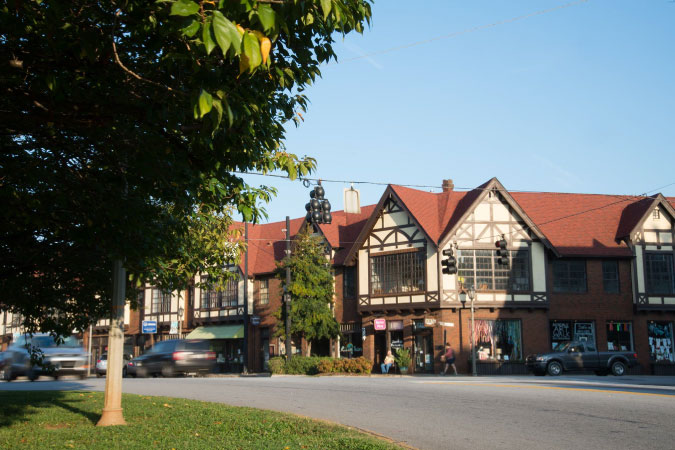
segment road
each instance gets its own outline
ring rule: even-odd
[[[123,385],[126,393],[171,396],[283,411],[336,422],[386,436],[400,443],[422,449],[471,449],[550,448],[619,449],[630,448],[671,449],[675,447],[675,377],[626,376],[622,377],[566,376],[556,378],[527,376],[501,377],[401,377],[397,376],[347,377],[338,376],[328,377],[277,376],[273,377],[239,377],[156,379],[125,379]],[[104,390],[104,379],[77,380],[0,383],[0,390],[22,390],[26,389],[65,390],[73,389]]]

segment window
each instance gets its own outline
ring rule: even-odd
[[[655,220],[659,220],[660,218],[660,211],[659,209],[655,209],[653,212],[653,219]]]
[[[602,264],[603,280],[603,284],[604,292],[609,293],[620,293],[619,281],[618,266],[618,262],[614,260],[611,261],[603,261]]]
[[[566,261],[558,260],[553,262],[553,284],[554,292],[569,292],[573,293],[582,292],[586,292],[586,266],[585,261],[581,260],[573,261]]]
[[[645,253],[645,263],[647,287],[649,293],[662,294],[671,294],[675,293],[675,288],[673,272],[673,255],[668,253]]]
[[[348,299],[352,299],[356,297],[356,267],[353,266],[349,267],[344,267],[343,276],[343,298]]]
[[[238,302],[238,277],[228,279],[224,287],[223,286],[211,287],[210,288],[204,287],[201,288],[200,309],[218,309],[237,306]],[[208,283],[208,277],[201,277],[201,283],[205,284]]]
[[[424,255],[424,251],[400,253],[379,256],[375,256],[371,258],[371,293],[376,295],[381,294],[389,294],[415,292],[425,291],[424,266],[425,260]]]
[[[648,335],[650,350],[650,359],[655,362],[675,362],[673,343],[673,332],[672,323],[668,322],[660,322],[648,321]]]
[[[509,361],[519,361],[523,360],[521,322],[518,320],[476,320],[475,323],[474,335],[476,340],[476,354],[478,360]]]
[[[171,311],[171,298],[172,296],[170,291],[163,290],[157,289],[153,289],[152,292],[151,313],[167,313]]]
[[[463,284],[468,287],[474,286],[476,290],[504,290],[518,292],[529,291],[530,287],[529,270],[529,250],[509,251],[510,261],[509,266],[503,266],[498,263],[495,250],[458,250],[458,276],[463,278]]]
[[[633,351],[632,326],[632,322],[617,322],[611,321],[607,323],[607,346],[609,351]]]
[[[260,280],[259,281],[259,300],[260,304],[268,304],[269,302],[269,279],[262,279]]]
[[[595,346],[595,329],[594,322],[588,321],[560,320],[554,320],[550,322],[550,332],[552,349],[571,341],[582,341],[589,345]]]

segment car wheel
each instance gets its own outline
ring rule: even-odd
[[[616,361],[611,365],[611,370],[612,374],[616,376],[620,376],[624,375],[626,371],[626,367],[624,363],[620,361]]]
[[[170,365],[166,365],[161,368],[161,375],[164,377],[173,377],[175,374],[174,368]]]
[[[2,380],[3,379],[8,382],[10,382],[14,380],[15,379],[12,375],[11,369],[8,366],[4,371]]]
[[[39,376],[33,368],[31,368],[28,372],[27,374],[27,378],[32,382],[36,381],[39,377]]]
[[[563,370],[562,366],[559,362],[555,361],[553,361],[548,364],[547,369],[548,374],[552,376],[560,376]]]

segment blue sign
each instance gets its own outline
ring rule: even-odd
[[[145,334],[156,334],[157,332],[157,321],[155,320],[148,320],[142,322],[142,333]]]

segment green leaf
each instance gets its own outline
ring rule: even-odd
[[[214,11],[213,16],[213,29],[216,40],[223,53],[226,54],[229,48],[232,47],[237,55],[240,53],[241,42],[241,38],[236,26],[219,11]]]
[[[213,104],[213,99],[211,94],[206,91],[202,89],[200,94],[198,103],[199,107],[200,114],[200,118],[206,114],[211,111]]]
[[[200,8],[198,4],[192,1],[188,0],[178,0],[172,4],[170,15],[189,16],[197,13]]]
[[[211,22],[207,20],[204,24],[202,31],[202,40],[204,45],[206,49],[207,55],[210,54],[213,49],[216,45],[212,37],[211,30]]]
[[[246,57],[248,58],[249,70],[253,69],[260,65],[262,61],[262,57],[258,40],[254,33],[249,32],[245,32],[243,39],[243,50]]]
[[[274,10],[271,5],[263,4],[259,4],[257,12],[259,20],[263,26],[265,31],[272,29],[274,27],[275,23],[276,14]]]
[[[324,22],[330,13],[332,6],[332,1],[330,0],[321,0],[321,7],[323,11],[323,16]]]
[[[188,37],[192,37],[198,32],[200,27],[200,23],[198,21],[194,20],[190,25],[182,29],[183,36],[184,35]]]

